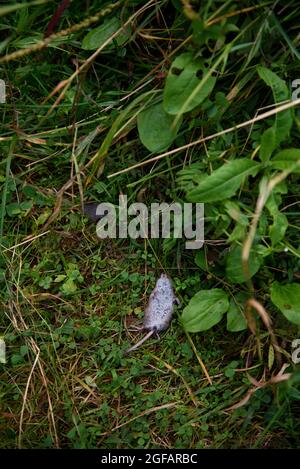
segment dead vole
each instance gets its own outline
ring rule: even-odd
[[[155,333],[156,334],[167,329],[171,321],[175,302],[179,303],[179,302],[174,293],[171,280],[169,278],[166,274],[162,274],[156,283],[156,285],[149,298],[149,301],[145,311],[142,330],[149,331],[140,341],[125,352],[127,354],[136,349]]]

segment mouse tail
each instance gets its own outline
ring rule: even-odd
[[[126,355],[140,347],[144,342],[154,334],[155,330],[153,329],[149,331],[141,340],[131,347],[124,352],[124,355]]]

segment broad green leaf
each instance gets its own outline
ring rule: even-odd
[[[21,201],[20,206],[21,210],[26,211],[31,209],[33,205],[33,202],[30,200],[26,200],[22,202]]]
[[[120,20],[116,17],[110,19],[106,19],[100,26],[90,31],[84,38],[82,44],[82,49],[89,50],[93,50],[97,49],[103,45],[121,26]],[[119,46],[126,42],[129,36],[126,32],[121,32],[115,39],[118,46]]]
[[[227,313],[227,330],[231,332],[238,332],[247,329],[247,322],[243,313],[245,303],[248,297],[245,293],[239,291],[230,301],[229,309]]]
[[[15,202],[11,203],[6,206],[6,211],[8,215],[8,216],[12,217],[21,213],[22,211],[19,203]]]
[[[220,321],[228,309],[229,305],[227,294],[221,289],[215,288],[217,289],[202,290],[195,294],[183,311],[181,318],[184,328],[189,332],[198,332],[208,330]]]
[[[242,248],[239,246],[234,246],[230,251],[227,256],[226,263],[226,277],[229,282],[234,283],[242,283],[246,281],[244,274],[242,263]],[[258,253],[252,250],[249,257],[249,270],[250,278],[258,271],[261,265],[262,261],[262,256],[259,256]]]
[[[278,211],[275,215],[274,213],[273,221],[274,220],[272,225],[270,226],[269,231],[270,236],[272,244],[272,246],[274,246],[284,238],[286,230],[287,230],[288,226],[288,220],[285,214],[282,213]]]
[[[299,160],[300,163],[300,149],[294,148],[290,148],[292,149],[288,149],[281,151],[274,156],[270,162],[270,164],[274,169],[283,170],[289,170],[293,168],[293,172],[298,173],[300,173],[300,164],[296,165],[296,164]]]
[[[148,150],[154,153],[167,150],[176,137],[178,131],[182,121],[181,118],[174,128],[174,117],[168,114],[164,111],[162,103],[159,103],[152,105],[138,115],[137,121],[139,136],[142,143]]]
[[[288,220],[285,214],[281,213],[278,208],[278,207],[281,202],[281,195],[272,193],[269,197],[266,203],[266,206],[270,213],[273,219],[273,224],[269,226],[269,233],[272,244],[274,246],[283,239],[286,231],[288,227]]]
[[[275,121],[272,127],[266,130],[262,135],[260,153],[260,159],[264,161],[268,160],[275,149],[288,137],[292,124],[292,113],[291,108],[287,110],[276,114]],[[259,75],[272,90],[275,103],[280,103],[286,100],[290,99],[290,93],[286,83],[273,72],[267,68],[260,66],[257,69]]]
[[[208,76],[206,80],[204,77],[207,72],[204,68],[201,60],[195,59],[192,53],[187,52],[182,54],[174,60],[168,74],[164,90],[163,106],[166,112],[170,114],[177,114],[181,113],[181,109],[184,109],[184,113],[190,111],[203,102],[206,97],[210,94],[215,84],[216,80],[214,77]],[[186,107],[184,105],[200,83],[203,78],[203,84],[195,94]]]
[[[275,129],[276,128],[272,127],[263,132],[261,139],[260,156],[261,161],[265,161],[268,160],[272,152],[273,152],[276,147],[276,136]]]
[[[283,285],[278,282],[273,282],[271,289],[271,300],[274,304],[291,323],[295,324],[300,326],[300,283],[294,283]]]
[[[260,164],[248,159],[237,159],[225,164],[216,170],[204,180],[195,188],[189,191],[187,195],[188,200],[192,202],[212,202],[226,199],[234,195],[241,185],[247,176],[251,175],[254,176],[258,171],[260,167]]]

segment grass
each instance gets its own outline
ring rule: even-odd
[[[299,109],[291,98],[294,80],[300,78],[298,25],[300,12],[297,2],[241,2],[136,1],[119,2],[102,14],[109,3],[73,0],[60,18],[53,36],[43,38],[58,2],[10,2],[0,8],[0,78],[6,82],[6,103],[1,104],[0,150],[1,218],[0,288],[1,300],[0,334],[6,343],[6,363],[1,364],[0,434],[2,448],[299,448],[299,369],[291,360],[291,342],[299,336],[299,319],[289,321],[272,299],[272,285],[299,284],[300,271],[299,202]],[[119,194],[127,194],[129,202],[186,202],[194,198],[205,203],[205,245],[200,251],[185,250],[183,239],[98,239],[94,225],[82,215],[82,204],[92,200],[118,203]],[[183,123],[170,143],[153,151],[147,147],[161,142],[166,134],[153,134],[156,122],[146,119],[146,147],[142,142],[140,116],[165,96],[172,62],[183,53],[192,54],[199,80],[181,104],[179,92],[163,105],[183,108],[172,116]],[[149,295],[162,271],[169,273],[181,302],[170,327],[159,340],[151,339],[133,354],[124,358],[123,351],[138,338],[129,328],[140,321]],[[231,331],[225,317],[210,330],[191,332],[182,311],[196,293],[221,288],[228,299],[237,331]],[[235,189],[225,181],[224,198],[212,187],[209,195],[204,192],[205,180],[239,159],[256,161],[257,171],[242,178]],[[119,32],[119,26],[88,40],[87,34],[105,21],[118,19],[126,27]],[[209,78],[214,79],[214,89],[189,111],[190,103],[206,88]],[[293,161],[276,164],[276,153],[294,148]],[[290,298],[296,313],[300,314],[299,300]],[[278,113],[278,107],[287,103],[287,108]]]

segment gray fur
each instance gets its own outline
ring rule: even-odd
[[[156,285],[149,298],[148,304],[146,308],[143,323],[143,329],[150,332],[136,344],[127,350],[125,353],[126,354],[136,349],[150,337],[155,333],[158,334],[158,333],[167,329],[171,321],[174,309],[174,305],[175,301],[178,301],[174,293],[171,280],[169,278],[166,274],[161,274],[160,278],[157,280]]]

